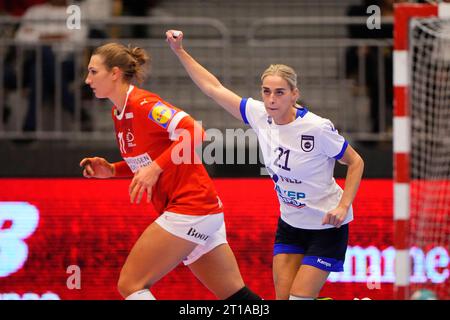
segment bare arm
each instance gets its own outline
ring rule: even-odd
[[[339,206],[342,206],[348,209],[353,201],[357,193],[362,176],[364,168],[364,164],[363,160],[357,152],[349,145],[346,150],[343,157],[338,161],[341,163],[348,166],[344,191]]]
[[[174,38],[174,30],[170,30],[166,32],[167,40],[172,50],[177,56],[180,61],[193,81],[199,87],[202,92],[211,98],[236,118],[242,121],[242,117],[240,111],[240,103],[242,98],[230,90],[223,86],[217,78],[201,65],[183,49],[182,44],[183,35],[180,31],[178,36]]]
[[[337,207],[326,214],[323,219],[322,224],[330,224],[339,227],[341,226],[347,216],[348,210],[354,199],[358,190],[360,182],[361,181],[364,168],[364,161],[356,151],[349,145],[348,146],[343,157],[338,161],[341,163],[348,166],[344,191]]]

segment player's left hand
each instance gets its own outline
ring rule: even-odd
[[[158,180],[162,170],[156,162],[152,162],[151,164],[145,167],[139,169],[136,173],[129,187],[130,202],[133,203],[139,204],[143,196],[144,192],[147,192],[147,200],[148,204],[151,200],[152,194],[152,188]]]
[[[175,53],[183,49],[182,43],[183,37],[183,32],[178,30],[169,30],[167,31],[166,32],[166,41],[169,43],[170,47]]]
[[[339,228],[345,220],[346,217],[348,213],[348,209],[344,207],[338,206],[338,207],[326,213],[322,221],[322,225],[329,224],[334,226],[337,228]]]

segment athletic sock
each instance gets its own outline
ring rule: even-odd
[[[309,297],[303,297],[292,295],[290,295],[289,298],[289,300],[314,300],[313,298]]]
[[[148,289],[145,289],[135,292],[127,297],[126,298],[125,300],[156,300],[155,298]]]
[[[235,293],[229,297],[224,300],[263,300],[262,298],[250,290],[248,287],[245,286],[239,290]]]

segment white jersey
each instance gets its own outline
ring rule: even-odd
[[[335,161],[341,159],[348,145],[347,141],[339,134],[330,120],[318,116],[304,108],[299,107],[294,121],[284,125],[277,125],[266,112],[263,102],[244,98],[241,102],[240,109],[243,120],[253,128],[257,134],[265,165],[275,184],[275,189],[279,199],[281,216],[284,221],[295,227],[305,229],[325,229],[335,227],[327,224],[322,226],[322,219],[327,212],[337,207],[342,195],[343,191],[333,177]],[[351,206],[343,224],[350,222],[353,218],[353,211]]]

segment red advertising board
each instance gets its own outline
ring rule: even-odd
[[[150,204],[130,205],[128,191],[129,180],[53,179],[0,179],[0,299],[120,299],[116,286],[121,267],[130,249],[141,233],[157,216]],[[332,273],[321,294],[336,299],[348,299],[368,297],[375,299],[391,299],[393,282],[392,191],[392,180],[363,180],[357,197],[353,204],[355,219],[350,225],[350,237],[345,269],[343,273]],[[272,249],[279,208],[271,179],[265,178],[234,178],[230,179],[214,179],[215,184],[224,206],[228,240],[235,253],[245,281],[250,288],[266,299],[274,299],[274,292],[271,269],[272,259]],[[152,293],[159,299],[214,299],[213,295],[196,279],[185,266],[181,265],[152,287]],[[440,283],[448,281],[448,248],[437,247],[417,254],[412,280]],[[79,287],[73,285],[71,276],[79,272]],[[435,258],[447,254],[445,267]]]

